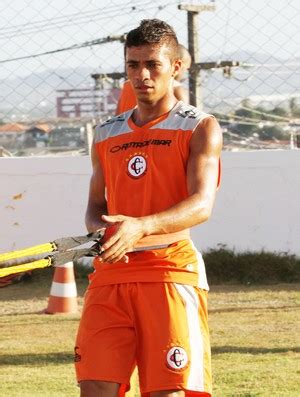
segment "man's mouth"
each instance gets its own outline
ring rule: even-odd
[[[139,85],[134,87],[136,88],[135,89],[143,91],[145,91],[149,89],[152,89],[153,87],[154,86],[146,85]]]

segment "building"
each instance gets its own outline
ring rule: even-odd
[[[28,126],[18,123],[9,123],[0,126],[0,146],[7,150],[11,151],[12,150],[16,150],[23,146],[24,138],[24,134]]]

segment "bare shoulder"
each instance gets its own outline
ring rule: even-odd
[[[221,150],[223,141],[222,136],[222,131],[220,126],[218,122],[214,116],[206,117],[198,124],[193,133],[190,145],[191,152],[195,151],[199,152],[199,150],[202,152],[212,153],[220,155]]]

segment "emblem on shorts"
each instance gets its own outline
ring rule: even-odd
[[[188,357],[187,353],[182,347],[176,346],[170,349],[167,354],[167,363],[170,368],[175,369],[181,369],[185,367],[187,365],[188,361]]]
[[[134,178],[139,178],[145,174],[147,169],[147,165],[146,156],[142,155],[138,153],[139,154],[136,154],[128,160],[128,167],[127,165],[129,177],[130,176]]]
[[[81,361],[81,356],[78,352],[79,348],[78,346],[75,346],[74,351],[74,362],[78,362]]]

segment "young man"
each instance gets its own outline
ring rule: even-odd
[[[105,228],[110,231],[101,254],[94,262],[95,271],[91,276],[78,333],[75,350],[76,371],[82,397],[121,397],[129,386],[130,377],[136,363],[139,371],[140,390],[143,396],[158,397],[211,396],[210,352],[206,301],[208,288],[203,260],[189,239],[189,228],[206,221],[210,217],[217,187],[222,139],[219,125],[213,117],[177,100],[173,92],[173,81],[181,66],[181,61],[178,57],[178,41],[172,28],[162,20],[142,20],[139,27],[129,32],[125,43],[126,69],[137,99],[137,107],[109,120],[97,128],[92,153],[93,170],[86,216],[86,224],[89,231]]]
[[[178,46],[178,57],[181,61],[181,65],[178,73],[174,76],[174,80],[173,87],[175,97],[179,100],[189,103],[189,92],[187,88],[183,85],[183,81],[187,79],[187,73],[191,65],[191,57],[188,50],[182,45],[180,43]],[[137,103],[134,90],[131,84],[130,80],[126,80],[123,85],[120,94],[116,110],[116,115],[122,113],[135,107]]]
[[[189,102],[189,92],[188,88],[184,86],[184,81],[187,79],[188,75],[188,70],[190,69],[192,60],[191,61],[191,56],[188,50],[181,44],[178,45],[178,50],[179,58],[181,61],[181,67],[178,73],[175,77],[174,84],[174,93],[175,97],[179,100],[181,100],[188,104]]]

